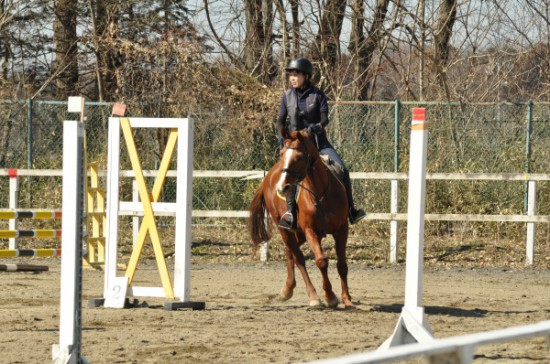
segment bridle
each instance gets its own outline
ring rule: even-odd
[[[291,176],[296,177],[298,181],[294,184],[300,184],[300,183],[306,176],[312,160],[311,156],[307,152],[307,163],[304,169],[303,173],[297,171],[289,168],[283,168],[280,173],[285,173]],[[302,148],[297,147],[293,147],[286,145],[285,146],[286,149],[296,150],[300,150]]]
[[[318,196],[316,192],[306,187],[301,183],[305,178],[309,169],[316,163],[319,157],[316,158],[311,156],[307,151],[306,147],[307,159],[307,163],[304,169],[303,173],[297,171],[289,168],[285,168],[281,169],[281,173],[285,173],[289,175],[293,176],[297,178],[297,182],[293,183],[293,184],[302,188],[310,193],[315,197],[316,205],[320,206],[320,205],[326,194],[330,186],[330,179],[329,177],[327,186],[320,197]],[[286,149],[297,150],[302,149],[298,147],[293,147],[288,145],[284,145]]]

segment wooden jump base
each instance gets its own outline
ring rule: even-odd
[[[33,272],[48,271],[50,267],[42,265],[19,264],[0,264],[0,271],[13,272]]]
[[[0,230],[0,238],[24,238],[28,237],[33,238],[61,238],[62,234],[62,229],[39,229],[37,230]]]
[[[62,219],[62,211],[48,210],[38,210],[34,211],[28,210],[0,210],[0,219],[43,219],[47,220],[52,219]]]
[[[51,248],[53,249],[27,249],[5,250],[0,250],[0,258],[26,257],[50,257],[61,256],[61,249]]]

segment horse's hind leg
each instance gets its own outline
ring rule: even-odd
[[[347,227],[336,234],[334,234],[336,251],[337,257],[337,269],[341,280],[342,292],[342,301],[347,309],[353,307],[347,281],[348,269],[346,251],[347,242],[348,234],[348,229]]]
[[[281,291],[281,300],[285,301],[290,299],[293,295],[293,291],[296,285],[294,267],[295,262],[293,253],[287,246],[285,251],[287,270],[287,278],[284,286]]]

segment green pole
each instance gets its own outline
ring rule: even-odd
[[[399,136],[400,135],[399,130],[399,121],[400,107],[400,103],[399,99],[395,99],[394,114],[394,172],[399,172],[400,167],[399,152],[399,147],[400,143]]]
[[[32,151],[32,143],[33,145],[32,132],[32,99],[28,99],[27,102],[28,113],[27,114],[27,168],[30,169],[32,168],[32,162],[33,158]]]
[[[525,169],[525,173],[528,174],[531,172],[530,166],[531,152],[531,146],[532,124],[532,112],[533,104],[531,100],[527,105],[527,117],[526,140],[526,146]],[[529,184],[527,180],[525,183],[524,206],[524,211],[527,211],[528,199],[528,194]]]

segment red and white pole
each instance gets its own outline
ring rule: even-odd
[[[423,276],[423,258],[425,199],[425,190],[428,132],[428,124],[426,120],[426,108],[413,108],[410,143],[409,181],[408,198],[407,227],[406,266],[405,291],[405,302],[400,317],[392,335],[379,348],[383,350],[390,347],[417,342],[428,342],[434,340],[433,335],[422,306]]]
[[[413,315],[417,310],[417,308],[422,306],[423,272],[423,257],[425,198],[425,189],[428,135],[428,124],[426,120],[425,108],[412,108],[413,115],[411,128],[409,174],[407,229],[406,266],[405,307],[410,310]],[[419,311],[418,315],[423,315]]]

